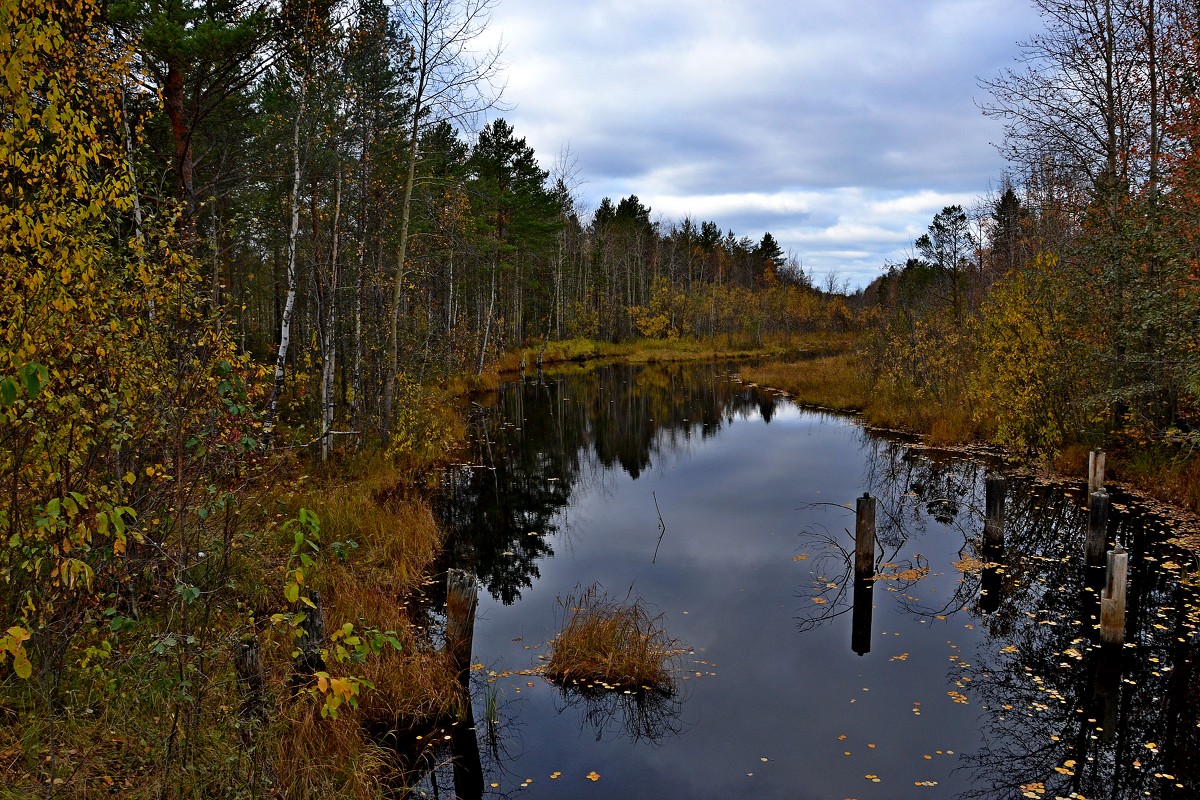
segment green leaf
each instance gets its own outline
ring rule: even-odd
[[[299,598],[299,585],[294,583],[286,585],[284,592],[285,598],[291,603],[296,603]]]
[[[49,380],[48,371],[46,367],[42,365],[34,363],[29,363],[23,368],[21,376],[25,384],[26,390],[30,399],[34,399]]]
[[[0,406],[8,406],[15,403],[18,395],[18,386],[16,381],[10,377],[5,377],[0,383]]]
[[[176,585],[175,590],[180,596],[185,604],[190,604],[194,602],[200,597],[201,593],[200,589],[195,586],[181,583]]]

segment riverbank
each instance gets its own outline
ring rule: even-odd
[[[996,430],[996,422],[967,396],[944,399],[908,396],[881,382],[873,381],[861,356],[848,348],[846,352],[813,360],[777,359],[741,368],[740,379],[786,393],[795,401],[804,405],[860,414],[866,425],[918,435],[931,446],[950,448],[991,443]],[[1106,444],[1108,481],[1186,514],[1189,529],[1196,527],[1200,510],[1200,455],[1172,440],[1138,441],[1116,435]],[[1061,480],[1081,479],[1086,475],[1089,445],[1070,441],[1056,454],[1036,458],[1007,453],[1009,461],[1047,472]],[[1200,535],[1184,533],[1179,542],[1193,550],[1200,550]]]
[[[0,716],[0,798],[33,798],[53,785],[55,797],[256,796],[376,798],[411,783],[413,775],[397,773],[398,753],[411,765],[465,709],[461,686],[436,633],[443,588],[429,581],[443,569],[448,535],[436,517],[432,500],[441,468],[460,459],[470,399],[521,372],[535,372],[540,345],[509,354],[479,377],[451,379],[438,387],[405,386],[389,452],[336,455],[327,466],[286,447],[257,462],[239,497],[196,516],[203,535],[174,575],[151,575],[124,596],[108,596],[71,622],[78,627],[61,641],[67,654],[52,682],[5,682]],[[541,362],[547,370],[589,369],[595,361],[650,363],[742,361],[741,379],[786,391],[800,404],[861,413],[868,425],[920,433],[931,445],[950,446],[987,440],[989,432],[965,406],[917,402],[874,387],[854,352],[852,335],[823,335],[751,345],[734,341],[647,341],[616,345],[578,340],[547,345]],[[1078,448],[1054,463],[1062,475],[1081,475],[1087,450]],[[1112,476],[1133,486],[1128,450],[1111,454]],[[326,625],[322,648],[305,645],[317,608]],[[134,543],[125,557],[145,561],[153,543]],[[324,663],[300,667],[307,650]]]
[[[587,339],[574,339],[545,343],[538,342],[506,353],[499,359],[488,364],[479,375],[455,375],[441,386],[448,397],[465,397],[493,389],[523,372],[532,373],[538,369],[555,370],[610,361],[638,364],[708,361],[752,361],[809,359],[849,352],[857,342],[855,334],[822,332],[788,337],[766,337],[757,342],[725,335],[712,338],[633,339],[617,343]]]

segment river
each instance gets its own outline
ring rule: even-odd
[[[1193,594],[1178,578],[1191,565],[1163,543],[1171,526],[1115,493],[1109,534],[1131,552],[1125,647],[1097,645],[1098,600],[1082,560],[1086,514],[1084,489],[1010,473],[1004,548],[985,559],[982,547],[984,477],[1000,464],[936,451],[867,431],[853,418],[800,408],[782,396],[736,382],[728,365],[601,368],[510,383],[472,409],[472,457],[446,474],[442,515],[452,533],[447,563],[475,573],[482,583],[473,639],[471,688],[480,758],[468,768],[487,797],[694,798],[1192,798],[1200,796],[1200,675]],[[558,689],[539,673],[564,616],[564,599],[596,583],[614,599],[639,599],[687,651],[678,658],[674,696],[592,695]],[[866,491],[877,499],[876,580],[855,585],[852,566],[855,501]],[[414,788],[418,795],[453,796],[449,748]]]

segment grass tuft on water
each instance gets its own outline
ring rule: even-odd
[[[562,687],[584,691],[637,693],[651,691],[662,694],[673,694],[675,690],[676,659],[684,650],[668,635],[663,624],[663,615],[652,616],[640,601],[618,601],[611,598],[597,584],[558,600],[564,612],[564,625],[556,638],[545,672],[547,678]]]

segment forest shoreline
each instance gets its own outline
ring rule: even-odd
[[[1061,451],[1051,454],[1019,454],[990,439],[996,427],[995,419],[979,418],[968,399],[957,397],[948,403],[935,403],[909,397],[871,381],[863,362],[868,357],[860,351],[851,350],[814,361],[773,361],[741,368],[739,378],[784,393],[800,405],[856,415],[871,429],[915,436],[925,445],[935,449],[971,453],[984,446],[1014,467],[1035,473],[1057,483],[1086,481],[1089,446],[1081,441],[1067,444]],[[1171,541],[1193,552],[1200,552],[1200,504],[1182,498],[1200,495],[1200,456],[1195,455],[1177,462],[1137,442],[1117,441],[1107,451],[1107,483],[1152,503],[1157,509],[1178,522],[1181,527]]]

